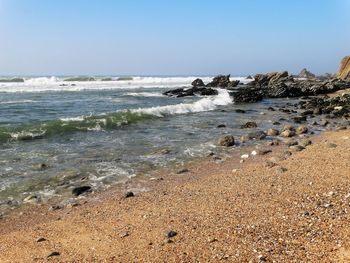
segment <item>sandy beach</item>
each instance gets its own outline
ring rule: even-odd
[[[253,156],[241,164],[236,156],[219,163],[209,158],[193,164],[188,167],[189,172],[172,176],[159,172],[150,182],[151,191],[136,194],[134,197],[126,198],[112,190],[91,198],[88,202],[82,199],[79,205],[68,207],[54,211],[48,211],[48,206],[39,206],[27,207],[0,220],[0,262],[194,262],[348,262],[350,258],[349,218],[350,164],[350,130],[328,132],[311,138],[313,143],[301,152],[292,152],[291,156],[287,157],[284,145],[271,148],[272,152],[262,156]],[[242,148],[241,154],[248,153],[248,149]],[[132,186],[125,185],[125,191]]]

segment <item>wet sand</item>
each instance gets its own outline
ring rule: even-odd
[[[0,262],[189,262],[349,262],[350,258],[350,130],[327,132],[311,138],[314,143],[301,152],[292,151],[292,155],[285,159],[285,146],[271,147],[273,153],[249,158],[242,164],[236,155],[222,162],[214,162],[212,157],[188,166],[189,171],[181,174],[164,174],[168,171],[160,171],[143,186],[153,190],[136,194],[135,197],[125,198],[119,192],[132,189],[135,185],[123,185],[124,189],[113,190],[93,196],[89,199],[81,199],[80,204],[49,212],[47,206],[28,206],[0,220]],[[166,236],[171,230],[175,232],[171,238]],[[240,154],[248,153],[247,149],[242,148]]]

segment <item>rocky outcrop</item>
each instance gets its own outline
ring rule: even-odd
[[[214,89],[205,87],[194,87],[190,88],[180,88],[172,90],[167,91],[162,94],[171,97],[177,97],[196,96],[196,95],[203,96],[218,95],[218,91]]]
[[[259,74],[254,77],[254,81],[250,82],[243,88],[239,89],[232,94],[235,102],[256,102],[264,98],[273,98],[296,97],[316,95],[330,93],[340,90],[350,88],[350,83],[340,79],[336,79],[321,81],[316,79],[298,80],[289,75],[287,71],[282,72],[276,72],[265,74]]]
[[[227,88],[233,88],[237,86],[240,82],[241,81],[237,80],[230,81],[230,75],[220,75],[215,77],[214,77],[212,81],[206,85],[208,86],[206,87],[210,87]]]
[[[347,56],[342,59],[341,64],[339,70],[337,74],[338,77],[344,80],[350,81],[350,56]]]
[[[191,84],[193,88],[185,88],[187,87],[175,89],[164,92],[163,95],[174,97],[197,96],[195,95],[205,96],[218,95],[218,91],[212,88],[223,88],[231,90],[232,89],[236,87],[237,87],[240,82],[241,81],[237,80],[230,81],[230,75],[221,75],[214,77],[212,81],[206,85],[204,84],[203,80],[198,78],[194,80]]]
[[[313,79],[317,76],[316,75],[312,73],[305,68],[303,69],[302,69],[298,76],[300,78]]]
[[[204,87],[205,85],[203,81],[201,80],[203,79],[198,78],[196,79],[190,84],[194,87]]]

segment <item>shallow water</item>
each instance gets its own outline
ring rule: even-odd
[[[157,168],[186,162],[192,159],[205,156],[211,151],[225,153],[226,149],[216,147],[216,141],[222,134],[229,133],[238,137],[248,131],[239,129],[241,124],[252,120],[257,122],[260,130],[270,127],[272,122],[286,116],[286,113],[267,111],[268,106],[279,107],[286,104],[286,100],[266,100],[260,103],[253,104],[235,105],[226,90],[219,90],[219,96],[205,97],[171,98],[162,96],[162,92],[175,87],[189,86],[194,77],[171,78],[136,78],[132,81],[116,81],[66,82],[56,78],[29,79],[22,83],[0,83],[0,203],[2,207],[19,205],[26,196],[35,194],[44,202],[55,196],[69,196],[72,188],[81,185],[91,185],[94,190],[100,190],[139,174],[145,174]],[[245,114],[235,112],[236,108],[246,110]],[[215,128],[220,124],[226,124],[226,128]],[[203,79],[209,81],[209,76]]]

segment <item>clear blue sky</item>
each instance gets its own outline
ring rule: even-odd
[[[8,75],[31,74],[35,75],[80,74],[110,74],[177,75],[230,73],[234,75],[250,74],[287,69],[294,74],[304,66],[316,73],[333,72],[337,70],[341,58],[350,53],[350,0],[183,0],[16,0],[0,0],[0,75]]]

